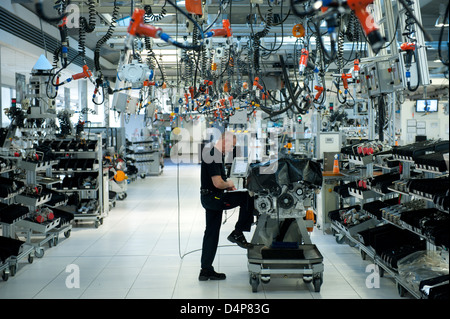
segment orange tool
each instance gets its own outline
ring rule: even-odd
[[[316,86],[318,85],[314,86],[314,88],[317,92],[314,98],[314,101],[318,101],[320,97],[323,92],[324,88],[321,86]]]
[[[301,76],[304,72],[306,68],[308,62],[309,52],[308,50],[304,49],[302,49],[301,52],[301,56],[299,62],[299,73]]]
[[[342,73],[342,75],[341,75],[345,91],[346,90],[348,90],[348,79],[351,79],[352,78],[352,74],[350,73]]]
[[[202,0],[187,0],[185,2],[185,6],[187,12],[198,15],[203,15],[202,6]]]
[[[348,5],[355,14],[359,20],[361,27],[362,27],[375,54],[377,54],[382,47],[385,41],[381,35],[380,31],[378,26],[374,20],[373,16],[367,11],[367,6],[371,4],[375,1],[373,0],[347,0]]]

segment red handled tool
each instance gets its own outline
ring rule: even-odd
[[[162,32],[162,28],[157,28],[153,26],[145,24],[144,20],[145,10],[136,8],[133,13],[127,30],[128,34],[125,43],[125,49],[130,47],[133,40],[136,36],[140,37],[143,36],[155,38],[159,38],[159,36]]]
[[[202,0],[186,0],[185,3],[185,7],[188,12],[193,14],[200,15],[200,16],[203,15],[202,4]]]
[[[408,68],[410,67],[412,62],[412,58],[414,54],[415,48],[416,48],[415,43],[405,42],[406,43],[401,44],[400,48],[401,50],[406,52],[406,56],[405,67]]]
[[[361,25],[367,37],[373,51],[376,55],[380,50],[385,42],[385,41],[380,32],[379,27],[374,20],[373,16],[368,12],[367,7],[375,1],[373,0],[347,0],[348,5],[358,18]]]
[[[345,91],[349,90],[348,89],[348,79],[351,79],[352,78],[352,74],[350,73],[342,73],[341,78],[342,78],[343,84]]]
[[[87,65],[84,65],[83,67],[83,71],[79,73],[72,75],[73,76],[60,83],[59,84],[59,79],[58,77],[56,86],[60,86],[70,82],[73,80],[88,78],[95,84],[95,82],[93,79],[93,75],[91,71],[89,69]]]
[[[309,55],[309,51],[305,49],[302,49],[301,52],[301,56],[299,62],[299,74],[302,76],[307,66],[308,62]]]
[[[210,31],[205,33],[204,36],[205,38],[212,37],[230,37],[232,36],[232,32],[230,23],[228,19],[223,19],[222,22],[223,28],[221,29],[214,29]]]
[[[359,63],[359,59],[355,59],[354,62],[354,70],[355,78],[358,78],[359,76],[360,68]]]
[[[322,86],[320,86],[316,85],[315,87],[314,85],[314,88],[317,92],[314,98],[314,101],[317,102],[322,94],[324,89]]]

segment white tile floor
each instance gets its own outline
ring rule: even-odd
[[[316,228],[312,234],[312,239],[324,257],[324,279],[320,293],[315,293],[312,287],[297,279],[273,278],[269,284],[260,284],[258,293],[252,293],[248,278],[247,258],[244,250],[227,242],[226,237],[232,230],[238,214],[227,213],[228,221],[222,226],[220,247],[214,265],[217,271],[226,273],[227,277],[225,281],[198,282],[200,251],[194,251],[201,247],[204,225],[204,212],[199,201],[199,165],[179,165],[180,214],[178,219],[177,206],[177,166],[167,164],[162,175],[139,179],[128,186],[128,197],[123,201],[118,201],[116,206],[97,230],[89,223],[74,225],[70,239],[65,239],[61,234],[58,246],[46,249],[44,258],[35,258],[31,265],[24,259],[20,261],[17,274],[5,282],[0,279],[0,299],[19,298],[40,298],[123,299],[127,298],[192,299],[290,299],[400,299],[393,279],[386,275],[380,279],[380,288],[366,288],[366,267],[371,262],[362,260],[357,249],[337,244],[333,236],[324,234]],[[66,267],[72,264],[79,266],[80,288],[67,288],[66,283],[72,272],[66,272]],[[183,259],[179,257],[189,252]]]

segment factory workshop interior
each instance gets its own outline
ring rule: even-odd
[[[0,275],[0,300],[15,299],[133,299],[182,300],[186,304],[170,310],[177,314],[249,314],[274,315],[271,300],[378,299],[383,300],[449,299],[449,2],[442,0],[2,0],[0,8]],[[207,300],[236,300],[210,309],[199,306]]]

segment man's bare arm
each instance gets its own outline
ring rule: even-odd
[[[211,176],[213,184],[216,188],[221,189],[231,190],[235,190],[236,188],[233,181],[231,180],[224,181],[222,177],[219,175]]]

